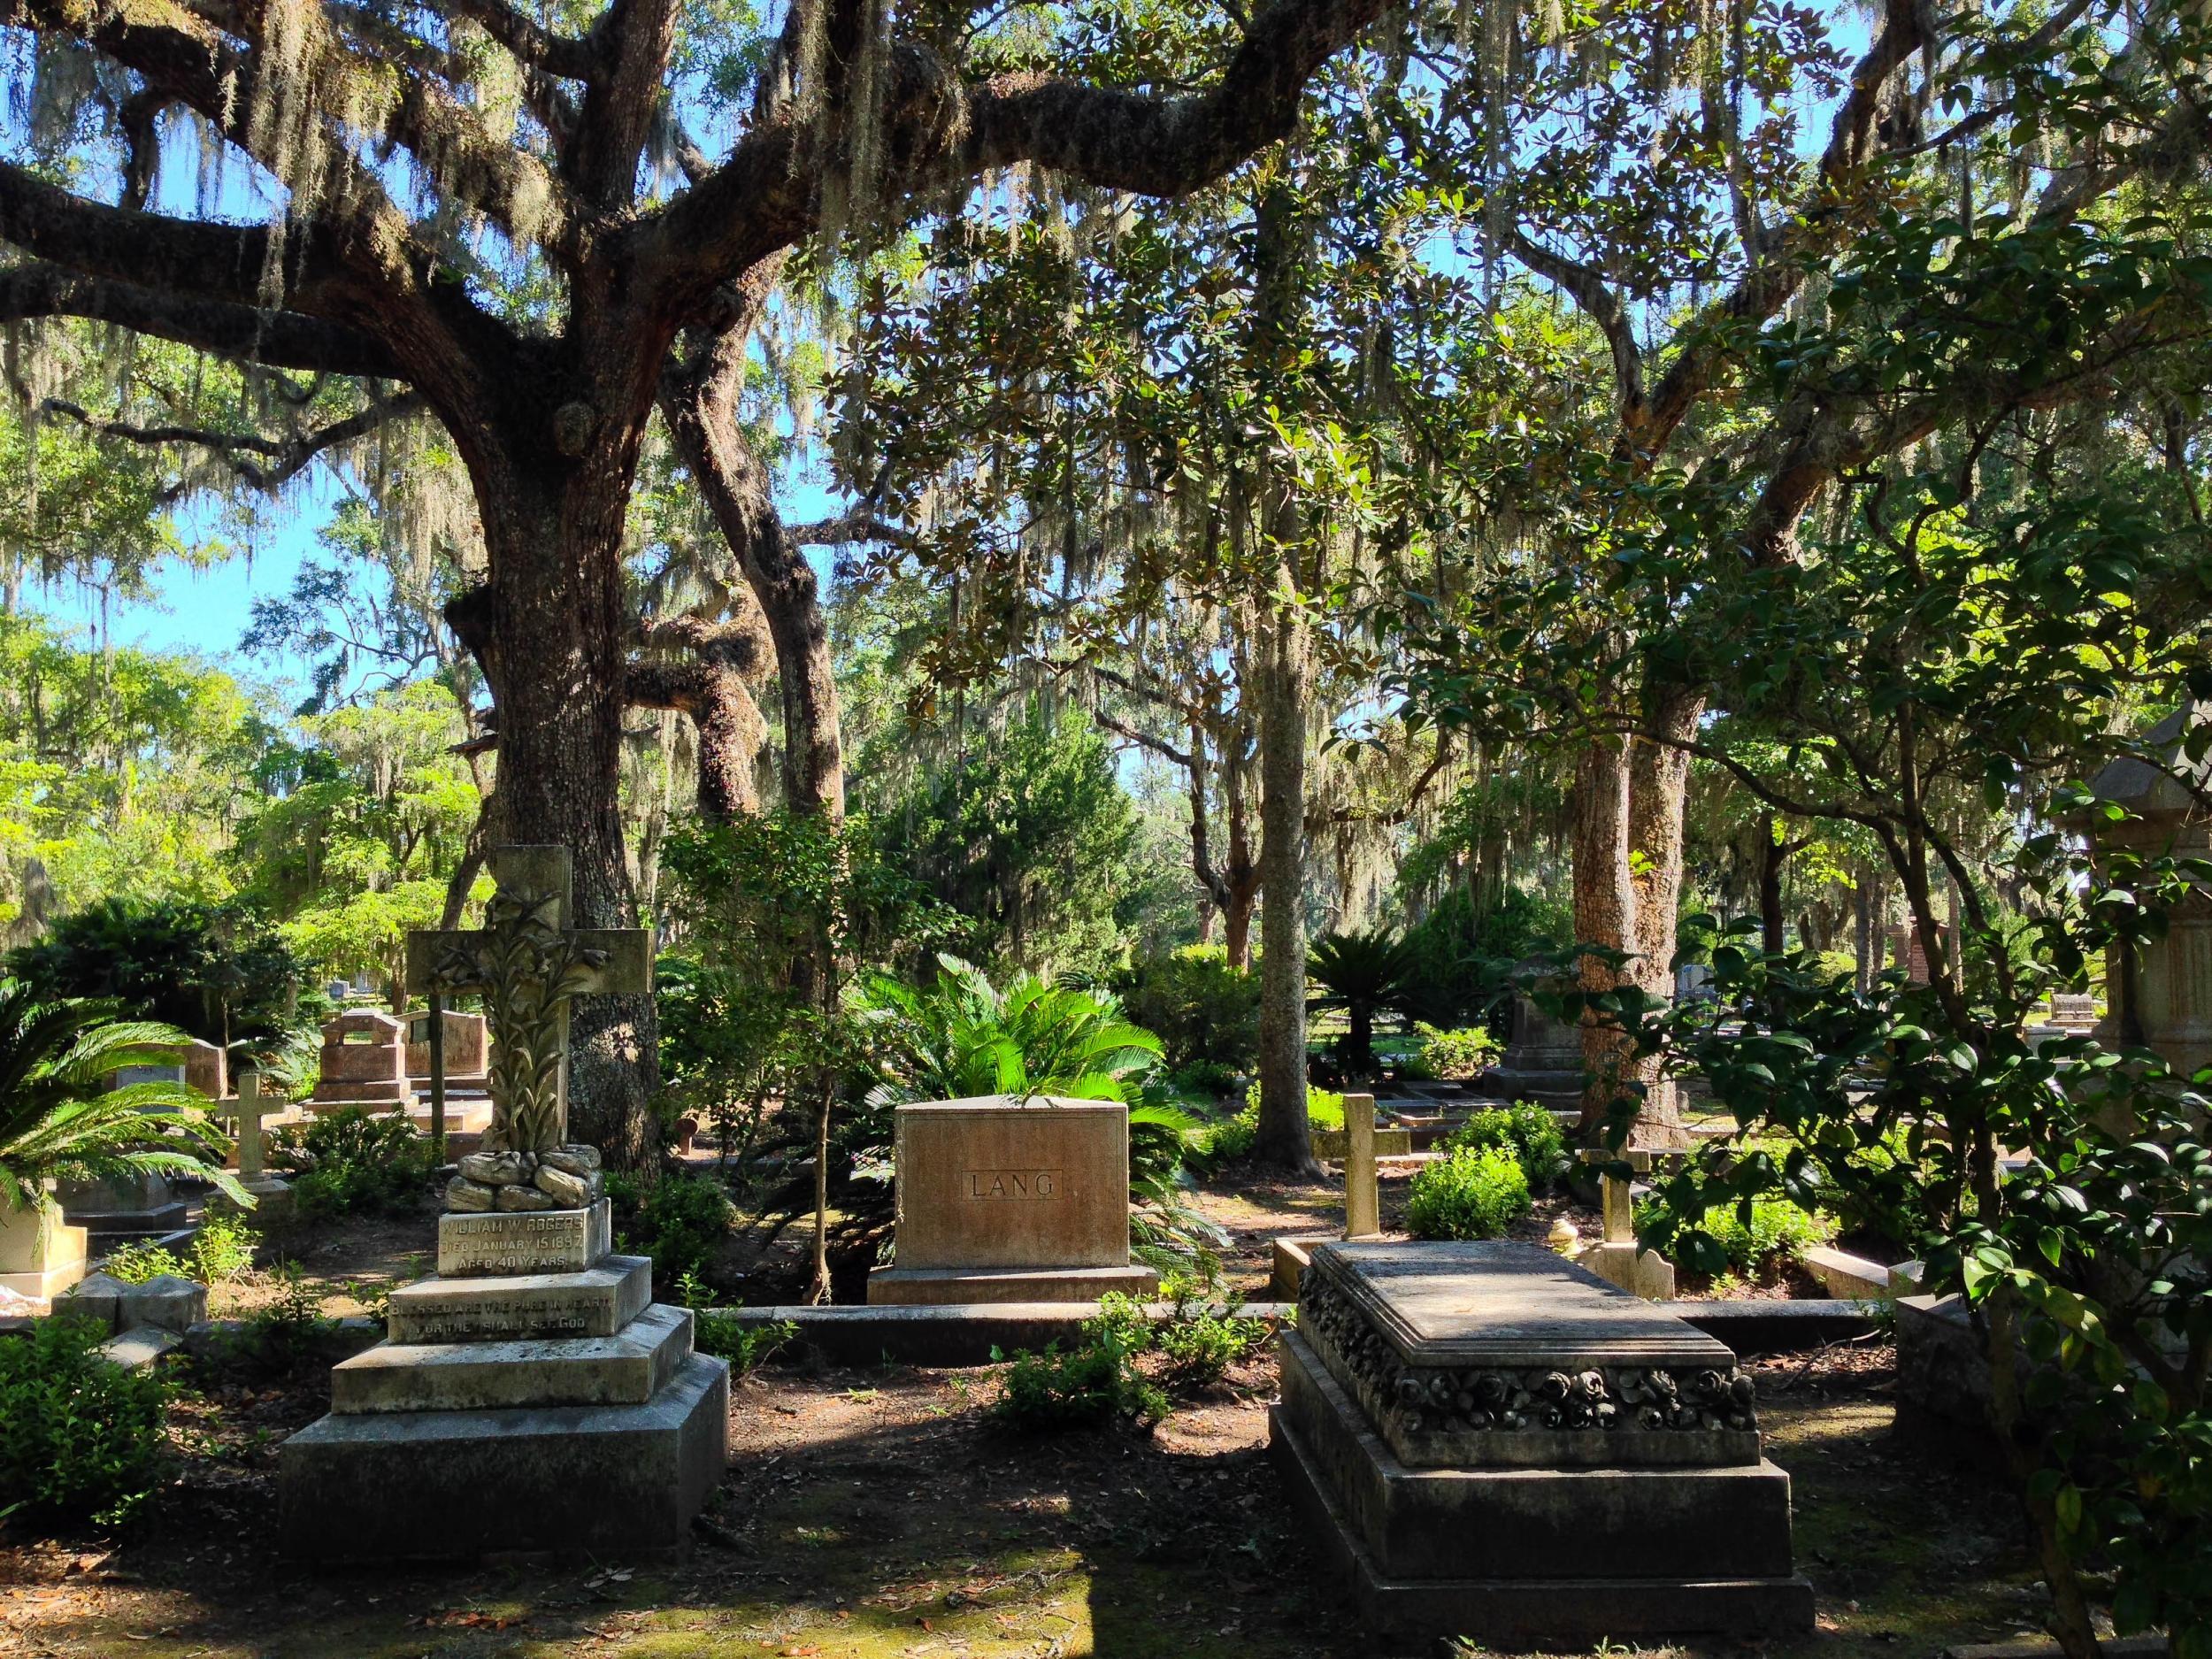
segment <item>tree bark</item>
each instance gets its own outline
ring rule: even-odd
[[[1633,904],[1627,978],[1656,1003],[1671,1002],[1673,995],[1689,765],[1686,745],[1694,736],[1705,707],[1703,696],[1678,687],[1646,691],[1645,730],[1652,735],[1637,739],[1630,754],[1627,838],[1628,882]],[[1655,1055],[1631,1063],[1630,1079],[1641,1086],[1642,1102],[1636,1129],[1637,1143],[1655,1147],[1678,1147],[1687,1143],[1676,1088]]]
[[[1307,1103],[1306,936],[1304,910],[1306,723],[1310,666],[1304,620],[1293,603],[1271,597],[1261,629],[1260,718],[1262,849],[1260,854],[1262,950],[1258,1065],[1261,1095],[1255,1156],[1261,1162],[1306,1172],[1315,1168]]]
[[[1600,736],[1590,741],[1578,758],[1573,792],[1572,877],[1576,941],[1586,949],[1623,952],[1630,949],[1636,901],[1629,879],[1630,768],[1623,742]],[[1585,1079],[1580,1130],[1586,1139],[1595,1135],[1627,1075],[1623,1035],[1617,1023],[1590,1010],[1580,1021]],[[1582,956],[1578,981],[1582,991],[1597,995],[1613,990],[1625,976],[1594,954]]]
[[[605,438],[572,460],[548,448],[535,468],[479,463],[473,468],[492,579],[449,606],[449,619],[481,663],[499,710],[500,769],[494,801],[498,841],[567,846],[573,862],[572,921],[580,927],[634,926],[636,915],[613,780],[618,775],[630,619],[620,558],[622,528],[634,462],[634,444]],[[657,1166],[658,1141],[648,1104],[658,1086],[654,1002],[650,995],[579,997],[571,1012],[570,1134],[600,1148],[611,1166],[650,1176]]]
[[[841,712],[826,622],[819,601],[818,580],[803,550],[793,542],[775,506],[767,471],[746,438],[738,417],[737,399],[742,382],[749,314],[742,324],[724,329],[681,373],[664,377],[662,408],[676,442],[760,607],[775,649],[784,728],[783,780],[787,805],[795,812],[841,821],[844,810]]]

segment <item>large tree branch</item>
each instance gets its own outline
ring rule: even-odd
[[[1153,96],[1035,73],[999,76],[969,93],[966,134],[952,159],[964,174],[1025,160],[1042,163],[1089,184],[1160,196],[1181,196],[1219,177],[1249,156],[1290,133],[1305,86],[1321,65],[1403,0],[1275,0],[1258,10],[1211,88],[1185,96]]]
[[[40,259],[84,273],[203,298],[250,305],[254,302],[268,250],[268,234],[260,228],[194,222],[95,203],[52,185],[12,163],[0,162],[0,240],[27,250]]]
[[[605,211],[627,209],[634,193],[639,158],[664,96],[662,76],[673,44],[677,8],[672,0],[615,0],[592,28],[591,49],[600,66],[588,77],[576,138],[565,160],[565,170],[584,201]]]
[[[103,321],[224,357],[273,367],[389,379],[403,378],[393,358],[378,342],[343,326],[290,312],[161,293],[131,284],[105,280],[39,263],[0,271],[0,322],[65,316]]]
[[[1211,88],[1197,94],[1151,96],[1038,73],[1010,74],[964,88],[931,52],[906,43],[894,47],[885,101],[887,178],[895,190],[911,189],[1024,160],[1044,164],[1086,183],[1158,196],[1180,196],[1207,184],[1292,129],[1303,88],[1319,66],[1381,16],[1409,0],[1274,0],[1258,12]],[[764,113],[720,166],[636,230],[640,268],[659,279],[656,304],[687,321],[702,315],[717,284],[797,242],[814,224],[822,157],[813,156],[807,116],[789,104]]]
[[[204,449],[223,462],[238,480],[254,488],[272,493],[284,487],[329,449],[366,436],[387,423],[419,411],[423,401],[411,391],[391,399],[373,401],[365,409],[314,431],[275,440],[257,434],[234,434],[184,425],[147,426],[98,419],[79,405],[57,397],[42,401],[42,411],[72,419],[100,436],[147,446],[185,445]],[[189,492],[189,484],[179,484],[165,494],[173,501]]]
[[[1531,269],[1564,289],[1606,336],[1611,352],[1619,403],[1624,419],[1635,418],[1629,412],[1641,411],[1645,399],[1641,355],[1631,323],[1618,296],[1593,268],[1542,247],[1515,227],[1507,230],[1509,250]]]
[[[599,68],[597,58],[588,42],[555,34],[500,0],[446,0],[449,12],[476,24],[521,65],[565,80],[588,81],[595,77]]]
[[[1819,249],[1849,219],[1853,180],[1877,156],[1878,146],[1878,118],[1893,76],[1935,37],[1928,0],[1886,0],[1883,27],[1852,73],[1850,90],[1839,109],[1794,228],[1770,239],[1778,244],[1754,265],[1731,293],[1706,309],[1686,333],[1686,346],[1657,386],[1647,405],[1638,408],[1624,426],[1624,444],[1640,464],[1648,465],[1739,348],[1741,329],[1772,317],[1802,285],[1807,272],[1801,255]]]

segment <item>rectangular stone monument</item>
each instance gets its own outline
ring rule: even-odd
[[[184,1083],[211,1100],[220,1100],[227,1094],[228,1069],[225,1051],[215,1044],[195,1039],[184,1045],[180,1056]]]
[[[565,1031],[572,995],[650,991],[650,936],[641,930],[579,930],[569,926],[570,862],[562,848],[499,848],[490,860],[499,887],[481,932],[411,935],[410,988],[434,995],[482,989],[497,1044],[487,1149],[461,1157],[439,1223],[438,1275],[392,1293],[387,1341],[334,1369],[331,1413],[286,1441],[280,1457],[280,1531],[288,1552],[312,1560],[462,1558],[519,1550],[578,1557],[670,1549],[680,1544],[726,1464],[729,1386],[727,1364],[694,1351],[690,1312],[650,1302],[650,1260],[613,1254],[597,1150],[565,1141]]]
[[[1370,1629],[1392,1640],[1468,1636],[1500,1645],[1709,1631],[1749,1633],[1809,1629],[1811,1588],[1793,1569],[1787,1475],[1763,1459],[1751,1385],[1725,1345],[1533,1244],[1353,1242],[1317,1246],[1302,1286],[1297,1326],[1281,1334],[1282,1400],[1271,1412],[1271,1448],[1333,1563],[1347,1577]]]
[[[87,1268],[88,1233],[84,1227],[69,1225],[58,1207],[50,1203],[19,1207],[0,1201],[0,1288],[33,1300],[46,1300],[64,1293],[83,1279]]]
[[[335,1016],[323,1025],[319,1080],[306,1105],[311,1111],[324,1114],[354,1107],[373,1113],[410,1110],[415,1102],[407,1069],[405,1023],[388,1013],[373,1009],[353,1009]]]
[[[445,1079],[450,1089],[480,1089],[486,1085],[488,1051],[487,1020],[483,1015],[445,1010],[440,1016],[443,1028],[443,1060]],[[407,1069],[419,1093],[426,1090],[431,1074],[429,1025],[431,1016],[426,1010],[408,1015]]]
[[[1048,1097],[990,1096],[901,1106],[895,1112],[896,1208],[894,1266],[876,1268],[869,1281],[869,1301],[879,1304],[1091,1301],[1108,1291],[1148,1295],[1158,1285],[1156,1272],[1130,1260],[1127,1109],[1120,1103]]]

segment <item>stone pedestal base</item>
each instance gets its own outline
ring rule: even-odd
[[[382,1412],[327,1416],[285,1441],[280,1455],[280,1537],[287,1555],[303,1560],[465,1559],[510,1552],[601,1557],[672,1549],[687,1540],[690,1522],[721,1477],[726,1455],[729,1375],[724,1361],[693,1354],[650,1402],[639,1405]]]
[[[877,1268],[870,1276],[867,1299],[871,1304],[933,1305],[984,1303],[1094,1302],[1110,1291],[1147,1299],[1158,1291],[1158,1273],[1148,1266],[1135,1264],[1109,1267],[1032,1269],[947,1268],[918,1269]]]
[[[66,1224],[58,1210],[50,1209],[0,1207],[0,1288],[24,1297],[45,1301],[64,1293],[83,1279],[87,1271],[88,1235],[85,1229]]]
[[[1715,1631],[1745,1634],[1809,1629],[1814,1617],[1811,1586],[1791,1571],[1787,1474],[1767,1463],[1696,1468],[1412,1468],[1400,1462],[1295,1331],[1282,1337],[1283,1401],[1271,1411],[1271,1450],[1328,1558],[1348,1579],[1366,1624],[1385,1638],[1424,1641],[1464,1634],[1497,1645]]]

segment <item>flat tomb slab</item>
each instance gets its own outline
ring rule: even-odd
[[[1095,1302],[1104,1294],[1116,1293],[1143,1298],[1157,1293],[1157,1271],[1140,1263],[1115,1267],[993,1270],[879,1268],[871,1272],[867,1297],[871,1305],[950,1305],[984,1303]]]
[[[279,1534],[288,1555],[310,1561],[469,1560],[494,1552],[543,1552],[570,1557],[619,1555],[670,1550],[687,1542],[691,1521],[722,1476],[726,1460],[729,1381],[724,1361],[694,1354],[654,1399],[642,1405],[329,1415],[294,1435],[279,1449]]]
[[[1578,1468],[1756,1464],[1760,1459],[1753,1386],[1727,1346],[1665,1309],[1617,1288],[1540,1246],[1513,1243],[1328,1242],[1316,1247],[1301,1283],[1300,1332],[1332,1375],[1358,1403],[1396,1457],[1411,1466]]]
[[[549,1211],[443,1213],[439,1217],[438,1274],[445,1279],[579,1271],[595,1265],[611,1252],[611,1202],[603,1198],[589,1208]]]
[[[896,1264],[902,1269],[972,1269],[1122,1267],[1129,1263],[1127,1111],[1121,1103],[1002,1095],[902,1105],[894,1116],[896,1165]]]
[[[597,1266],[572,1272],[455,1279],[432,1278],[393,1291],[388,1320],[391,1340],[400,1344],[482,1341],[519,1338],[612,1336],[636,1317],[650,1302],[650,1258],[610,1255]]]
[[[339,1363],[332,1371],[332,1411],[336,1414],[479,1409],[537,1406],[644,1404],[672,1379],[693,1351],[693,1317],[688,1310],[654,1304],[613,1336],[486,1342],[409,1344],[387,1341]]]
[[[1271,1452],[1327,1559],[1348,1582],[1369,1631],[1388,1639],[1429,1640],[1465,1635],[1507,1647],[1708,1631],[1750,1634],[1809,1630],[1814,1611],[1810,1585],[1790,1571],[1787,1476],[1777,1469],[1445,1471],[1407,1469],[1364,1425],[1357,1407],[1320,1367],[1292,1348],[1286,1340],[1285,1399],[1271,1411]]]

